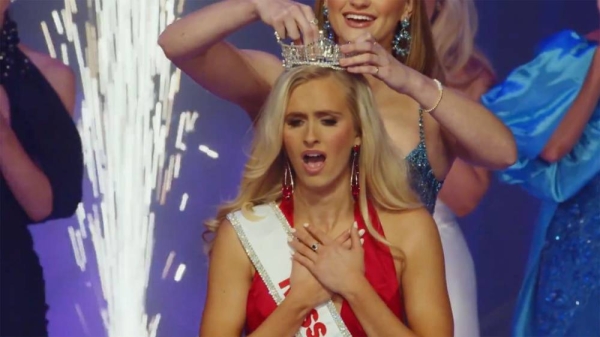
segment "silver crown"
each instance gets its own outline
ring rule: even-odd
[[[323,31],[320,31],[318,40],[317,41],[307,45],[296,45],[284,43],[276,31],[275,35],[278,43],[282,49],[283,66],[287,69],[299,66],[311,65],[339,70],[345,69],[340,66],[339,60],[343,57],[343,53],[340,52],[339,47],[334,41],[326,38]]]

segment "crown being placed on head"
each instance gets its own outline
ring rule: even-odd
[[[318,40],[308,45],[296,45],[284,43],[277,33],[276,31],[275,34],[276,38],[282,49],[283,66],[287,69],[299,66],[311,65],[339,70],[344,70],[340,65],[339,60],[343,57],[343,53],[340,52],[339,47],[335,42],[325,37],[323,31],[320,31]]]

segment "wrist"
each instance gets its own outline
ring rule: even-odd
[[[340,289],[340,295],[350,303],[358,300],[360,296],[364,291],[367,287],[371,287],[369,283],[365,276],[361,274],[360,276],[348,278],[349,281],[343,289]]]
[[[405,67],[406,68],[404,76],[405,77],[404,84],[400,89],[399,92],[407,95],[411,97],[416,99],[417,96],[425,90],[427,89],[427,80],[431,80],[427,77],[411,68]]]
[[[306,294],[302,294],[296,291],[291,290],[285,298],[283,302],[285,302],[291,307],[293,311],[298,313],[302,318],[306,317],[312,309],[316,307],[320,303],[316,303],[310,301],[310,296],[306,296]]]
[[[259,10],[260,6],[260,1],[262,0],[229,0],[231,1],[235,1],[239,3],[241,2],[247,6],[248,6],[248,10],[250,15],[250,21],[253,22],[259,20],[260,18]]]
[[[419,73],[419,78],[414,80],[413,79],[414,85],[411,92],[407,94],[414,99],[418,103],[420,108],[425,112],[429,113],[433,113],[443,98],[443,85],[437,80],[432,79]]]

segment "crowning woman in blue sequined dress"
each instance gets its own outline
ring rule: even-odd
[[[600,55],[595,44],[570,31],[564,31],[550,38],[543,43],[536,58],[512,72],[506,81],[494,88],[482,98],[483,103],[506,123],[514,133],[519,151],[519,159],[515,165],[499,174],[500,179],[506,183],[519,185],[543,201],[533,240],[525,278],[518,300],[513,331],[514,336],[597,336],[600,332],[600,106],[598,102],[600,95]]]

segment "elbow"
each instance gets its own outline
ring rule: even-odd
[[[46,200],[38,204],[34,207],[25,210],[27,215],[33,223],[37,223],[42,222],[49,218],[52,213],[52,199],[51,197]]]
[[[514,140],[511,135],[511,141],[506,143],[501,151],[496,152],[499,154],[496,160],[495,164],[488,168],[496,170],[503,170],[515,164],[518,158],[518,151],[516,147],[516,144]]]
[[[171,44],[170,43],[168,33],[167,31],[164,31],[160,34],[159,38],[157,42],[159,46],[162,50],[164,54],[169,60],[173,60],[174,56],[174,52]]]
[[[509,128],[503,125],[504,132],[499,133],[495,141],[495,145],[492,145],[490,156],[494,159],[491,165],[485,165],[488,169],[503,170],[511,166],[517,162],[518,158],[518,151],[516,141],[512,132]]]
[[[458,217],[462,217],[466,216],[475,210],[475,209],[478,205],[478,202],[466,202],[462,203],[458,204],[460,205],[456,205],[452,211]]]
[[[170,31],[170,27],[167,27],[159,36],[157,43],[162,50],[164,54],[169,60],[174,61],[182,56],[180,54],[177,49],[178,45],[174,40],[173,33]]]
[[[447,203],[449,207],[451,207],[453,213],[458,217],[464,217],[470,214],[477,208],[481,201],[485,193],[485,189],[478,193],[473,193],[470,195],[455,201],[456,202]]]
[[[463,217],[468,215],[474,211],[479,206],[489,187],[490,183],[490,175],[488,171],[486,171],[479,174],[476,180],[475,179],[467,183],[463,183],[463,186],[451,184],[445,186],[440,193],[439,197],[451,210],[457,217]]]
[[[179,46],[179,43],[175,42],[174,39],[173,33],[170,32],[168,26],[167,29],[161,33],[158,39],[157,44],[162,50],[166,58],[173,62],[181,61],[190,57],[183,54],[183,52]]]
[[[554,163],[559,161],[564,155],[563,151],[557,146],[546,146],[542,151],[539,156],[540,158],[549,163]]]
[[[26,210],[27,215],[33,223],[37,223],[64,218],[68,218],[74,215],[82,199],[82,195],[81,191],[75,191],[66,195],[60,195],[56,199],[51,196],[31,209]]]
[[[514,138],[511,133],[510,139],[511,141],[506,144],[506,148],[504,152],[503,158],[503,161],[501,169],[504,169],[509,167],[515,164],[518,158],[518,152]]]

